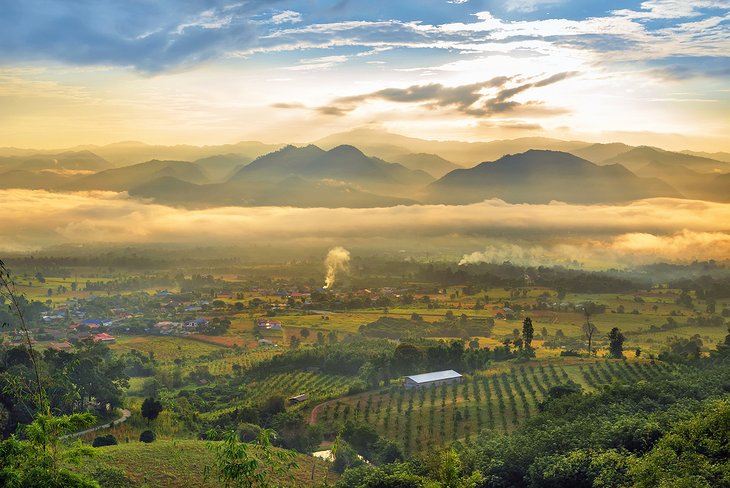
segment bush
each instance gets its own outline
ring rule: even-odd
[[[108,434],[104,435],[97,436],[92,443],[92,447],[100,447],[113,445],[117,445],[118,441],[113,434]]]
[[[141,433],[139,438],[140,442],[150,443],[155,441],[156,437],[156,435],[154,431],[150,430],[146,430]]]
[[[335,458],[333,464],[333,469],[338,473],[343,473],[346,469],[356,467],[364,464],[364,463],[355,450],[345,441],[340,441],[339,445],[335,454]]]
[[[257,439],[260,435],[263,429],[258,425],[250,423],[240,423],[238,426],[239,440],[243,442],[251,442]]]
[[[357,380],[350,385],[348,389],[348,395],[352,395],[360,393],[367,391],[368,388],[366,383],[365,382],[361,380]]]
[[[129,478],[128,478],[123,470],[119,468],[110,466],[100,466],[92,473],[92,477],[104,488],[132,488],[135,486],[133,481]]]

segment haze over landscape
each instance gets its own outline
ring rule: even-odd
[[[157,0],[0,0],[0,453],[0,486],[330,486],[509,487],[576,486],[730,486],[728,450],[730,319],[730,0]],[[65,463],[87,453],[97,447],[94,462]]]

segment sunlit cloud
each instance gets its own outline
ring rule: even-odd
[[[294,11],[290,10],[286,10],[275,14],[271,17],[271,22],[274,24],[295,23],[302,22],[302,17],[301,13]]]
[[[172,142],[220,143],[242,138],[270,137],[273,126],[285,141],[322,137],[315,129],[345,130],[377,120],[394,127],[413,127],[408,135],[476,140],[504,136],[501,132],[477,130],[437,134],[413,133],[422,126],[487,128],[474,119],[504,116],[522,119],[527,131],[542,126],[542,135],[556,137],[558,127],[569,127],[571,139],[579,132],[607,134],[621,130],[687,134],[696,141],[705,135],[719,145],[730,128],[722,108],[730,102],[722,90],[730,77],[730,3],[718,0],[659,0],[622,2],[620,6],[565,0],[510,0],[503,2],[425,0],[415,9],[399,2],[386,2],[376,9],[361,1],[335,5],[322,1],[206,1],[121,3],[108,1],[50,2],[30,0],[5,4],[0,21],[0,62],[4,117],[0,145],[28,144],[26,140],[45,146],[66,137],[69,145],[112,141],[114,137]],[[511,79],[502,94],[481,90],[475,104],[443,103],[442,96],[411,102],[393,101],[386,94],[389,90],[456,89],[499,77]],[[545,87],[534,86],[535,81],[574,71],[581,74]],[[306,106],[314,110],[270,110],[284,103],[292,107]],[[248,113],[260,122],[254,127],[238,122]],[[673,97],[675,91],[691,92],[691,96]],[[361,102],[335,103],[363,96]],[[105,119],[102,124],[91,123],[94,116]],[[176,141],[171,127],[182,129]],[[659,144],[655,138],[642,143]]]
[[[464,235],[482,239],[493,246],[488,252],[495,253],[505,245],[504,233],[510,233],[512,243],[522,240],[519,246],[528,255],[564,257],[567,249],[573,249],[573,255],[608,262],[644,261],[660,259],[689,260],[696,258],[730,259],[730,204],[670,199],[648,199],[624,205],[510,204],[497,200],[462,206],[422,205],[367,209],[342,209],[271,207],[226,207],[197,210],[175,208],[132,199],[123,193],[103,192],[62,193],[26,190],[1,190],[0,194],[4,207],[0,228],[0,247],[4,250],[32,250],[55,244],[128,243],[159,242],[238,244],[254,243],[263,239],[292,243],[314,237],[324,242],[337,243],[366,236],[371,240],[411,239],[415,242]]]
[[[482,117],[514,111],[522,107],[532,107],[540,111],[539,102],[528,102],[524,103],[513,100],[515,96],[530,89],[548,86],[566,79],[577,73],[563,72],[532,82],[519,84],[509,87],[510,78],[502,76],[482,82],[452,87],[447,87],[441,84],[414,85],[404,88],[388,88],[365,94],[343,97],[333,100],[331,104],[317,108],[321,113],[331,115],[345,115],[367,101],[377,99],[397,103],[419,104],[431,109],[442,107],[450,107],[466,115]]]

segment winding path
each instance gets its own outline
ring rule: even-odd
[[[78,437],[86,434],[111,427],[122,423],[126,421],[131,415],[131,411],[127,409],[122,409],[122,416],[119,418],[108,423],[90,428],[85,430],[63,436],[62,439],[74,437]]]
[[[309,419],[309,424],[314,425],[316,422],[317,417],[321,409],[327,405],[343,399],[345,397],[340,397],[338,398],[332,399],[319,404],[313,407],[312,411],[310,412]]]

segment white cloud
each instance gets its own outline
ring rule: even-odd
[[[504,3],[504,7],[509,11],[530,12],[536,11],[544,6],[549,6],[564,3],[565,0],[508,0]]]
[[[348,61],[348,56],[340,55],[333,56],[330,56],[300,60],[298,65],[284,68],[284,69],[294,71],[303,71],[322,70],[331,68],[337,65]]]
[[[726,9],[730,8],[730,3],[726,0],[650,0],[642,2],[639,10],[624,9],[613,11],[613,14],[634,19],[673,19],[699,16],[702,9]]]
[[[302,22],[302,15],[298,12],[290,10],[286,10],[275,14],[271,17],[271,23],[276,24],[291,23],[295,23]]]

